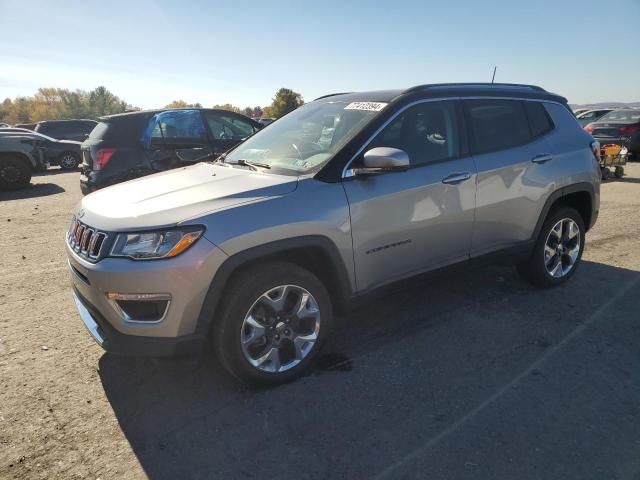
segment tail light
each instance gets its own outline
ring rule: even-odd
[[[588,123],[584,128],[585,131],[591,134],[592,133],[594,128],[592,123]]]
[[[101,170],[105,168],[109,162],[111,158],[116,151],[116,148],[103,148],[97,150],[95,156],[93,164],[93,170]]]
[[[619,130],[620,134],[623,135],[635,133],[640,131],[640,124],[633,124],[635,125],[630,125],[622,127]]]

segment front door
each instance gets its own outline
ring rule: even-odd
[[[474,219],[476,173],[473,159],[467,154],[460,136],[460,125],[454,101],[423,102],[404,111],[388,124],[364,150],[383,146],[401,149],[408,153],[411,167],[406,171],[354,177],[343,182],[350,208],[356,277],[358,290],[363,291],[400,278],[468,258]],[[355,159],[355,166],[363,160]]]
[[[212,138],[213,150],[214,155],[219,155],[234,147],[249,136],[256,132],[256,128],[245,118],[232,112],[210,111],[204,111],[204,116],[205,122],[209,130],[210,137]]]

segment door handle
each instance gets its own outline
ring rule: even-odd
[[[547,162],[553,159],[553,155],[549,153],[542,153],[537,155],[536,155],[530,160],[534,163],[542,164]]]
[[[453,173],[442,179],[442,183],[447,184],[458,184],[471,178],[471,173],[467,172],[462,172],[460,173]]]

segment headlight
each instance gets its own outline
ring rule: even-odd
[[[146,232],[124,233],[118,234],[111,250],[110,256],[115,257],[127,257],[136,260],[141,260],[167,258],[176,256],[188,249],[194,243],[199,239],[204,230],[202,227],[186,227],[182,228]]]

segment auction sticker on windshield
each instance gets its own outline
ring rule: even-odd
[[[378,111],[382,110],[387,104],[382,102],[352,102],[345,107],[345,109],[352,110]]]

